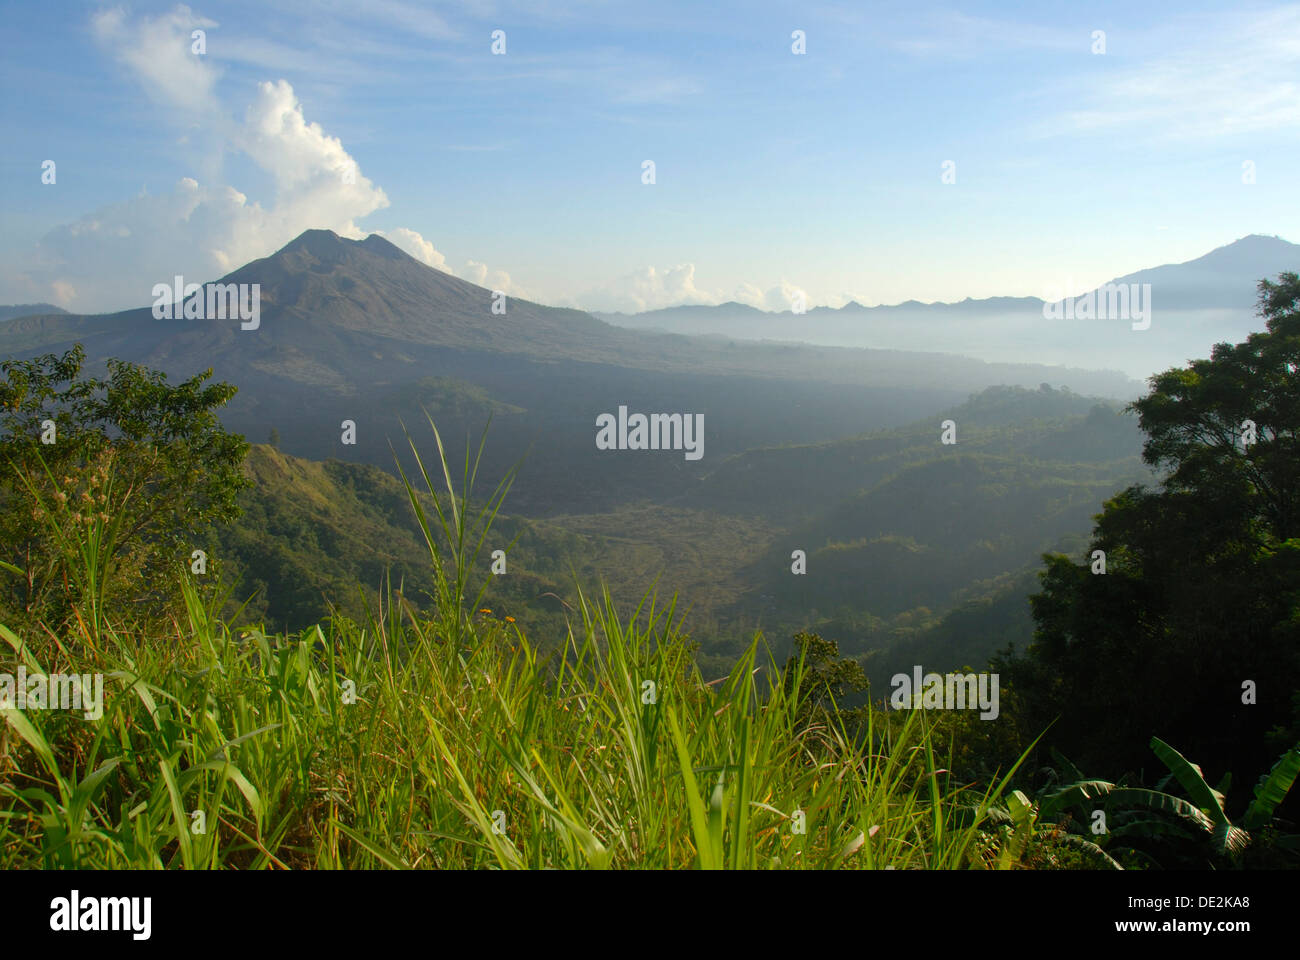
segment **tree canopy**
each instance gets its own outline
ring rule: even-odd
[[[1163,472],[1158,488],[1131,487],[1109,500],[1096,520],[1089,556],[1079,564],[1062,555],[1047,555],[1039,593],[1031,598],[1037,638],[1025,657],[1009,661],[1015,687],[1025,699],[1024,729],[1038,732],[1057,719],[1049,739],[1083,763],[1135,770],[1148,761],[1142,747],[1151,735],[1176,743],[1218,769],[1243,774],[1261,771],[1280,748],[1295,743],[1300,722],[1300,529],[1296,529],[1300,461],[1300,276],[1288,272],[1260,284],[1259,312],[1267,327],[1239,344],[1217,344],[1210,357],[1155,375],[1149,395],[1131,405],[1146,436],[1143,459]]]
[[[6,567],[0,599],[5,616],[48,621],[67,615],[75,601],[76,565],[87,561],[79,551],[92,542],[99,562],[121,574],[110,585],[140,601],[158,600],[158,573],[181,570],[211,525],[235,518],[237,492],[247,483],[240,469],[249,446],[242,436],[225,431],[215,413],[237,392],[230,383],[209,383],[211,369],[173,385],[163,373],[123,361],[109,360],[105,379],[83,372],[84,350],[79,344],[63,354],[0,363],[0,542]]]

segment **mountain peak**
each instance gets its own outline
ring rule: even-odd
[[[1275,235],[1251,234],[1219,247],[1190,262],[1193,263],[1218,265],[1228,263],[1245,267],[1255,260],[1270,267],[1269,272],[1274,272],[1271,268],[1274,262],[1281,258],[1283,262],[1293,262],[1300,253],[1300,247]]]
[[[1149,282],[1160,285],[1162,305],[1189,309],[1244,308],[1250,311],[1259,279],[1273,277],[1283,271],[1295,269],[1300,260],[1300,246],[1277,236],[1251,234],[1214,249],[1195,259],[1178,263],[1168,263],[1116,278],[1113,283]]]
[[[280,252],[288,252],[303,250],[317,255],[328,252],[341,250],[344,242],[342,238],[331,230],[325,229],[308,229],[284,246]]]
[[[332,230],[315,228],[306,230],[271,256],[278,256],[302,252],[326,263],[338,263],[360,250],[390,260],[400,260],[410,256],[378,233],[370,234],[360,241],[340,236]]]
[[[1278,235],[1249,234],[1230,244],[1227,246],[1234,246],[1239,244],[1250,243],[1257,244],[1261,242],[1272,245],[1278,242],[1289,245],[1290,241],[1286,241]]]
[[[410,256],[386,238],[376,233],[372,233],[360,242],[362,247],[377,255],[393,259]]]
[[[35,303],[31,304],[0,305],[0,320],[6,320],[19,317],[47,315],[61,315],[69,313],[65,309],[49,303]]]

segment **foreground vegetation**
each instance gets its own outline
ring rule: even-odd
[[[12,658],[34,673],[103,672],[109,681],[102,718],[90,721],[68,711],[7,709],[0,749],[0,867],[383,867],[932,868],[1008,865],[984,824],[1001,791],[955,781],[922,711],[894,724],[853,726],[830,705],[806,653],[778,668],[756,640],[728,677],[705,681],[674,624],[674,609],[648,602],[622,619],[609,597],[580,598],[562,653],[544,659],[516,626],[465,594],[468,573],[507,487],[469,514],[469,497],[437,496],[421,464],[434,512],[407,484],[432,560],[433,614],[422,612],[395,591],[361,623],[340,617],[294,635],[232,629],[218,616],[225,597],[188,576],[181,583],[183,606],[165,637],[110,616],[83,617],[84,593],[63,630],[19,635],[0,627]],[[97,547],[104,521],[96,519],[79,544],[90,598],[112,560]]]
[[[395,589],[360,622],[339,616],[294,635],[231,627],[220,615],[229,602],[219,587],[185,575],[169,633],[124,620],[96,601],[113,581],[102,518],[80,525],[52,506],[46,519],[55,531],[75,530],[81,590],[63,627],[19,634],[0,626],[7,670],[21,664],[31,674],[103,673],[108,683],[102,715],[88,720],[75,711],[0,709],[0,866],[7,868],[728,868],[985,869],[1143,866],[1152,823],[1198,851],[1238,864],[1252,837],[1227,819],[1220,794],[1199,782],[1199,772],[1163,742],[1152,743],[1195,801],[1085,778],[1059,757],[1075,782],[1052,778],[1034,798],[1009,786],[1020,764],[975,780],[962,775],[995,751],[981,722],[943,712],[841,709],[839,701],[865,682],[860,667],[815,634],[795,637],[796,654],[779,667],[758,635],[727,677],[704,679],[669,607],[648,600],[622,617],[609,594],[578,598],[561,651],[544,657],[510,617],[494,614],[470,576],[509,483],[475,508],[467,494],[474,475],[467,461],[460,496],[442,459],[443,496],[415,453],[424,497],[403,479],[432,561],[430,604],[417,608]],[[1244,820],[1250,828],[1266,827],[1300,769],[1300,752],[1280,761]],[[1098,807],[1114,815],[1114,831],[1102,838],[1079,828]]]
[[[393,608],[366,628],[342,623],[295,636],[231,635],[190,587],[187,617],[167,644],[114,631],[78,637],[85,651],[42,664],[9,630],[1,633],[30,669],[102,669],[113,679],[104,716],[95,723],[57,712],[7,711],[0,861],[2,867],[363,867],[952,868],[980,863],[989,846],[976,827],[996,795],[952,782],[926,734],[922,716],[856,744],[842,726],[801,713],[802,696],[767,687],[748,660],[722,683],[706,684],[668,625],[672,610],[647,611],[641,627],[623,623],[603,604],[586,607],[570,653],[549,671],[523,636],[485,612],[464,623],[459,638]]]

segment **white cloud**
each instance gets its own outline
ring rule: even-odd
[[[76,290],[72,285],[64,281],[60,281],[56,280],[50,285],[53,292],[54,303],[65,308],[76,299]]]
[[[100,14],[93,21],[95,35],[137,79],[152,98],[183,113],[187,123],[218,135],[221,150],[242,152],[267,174],[272,188],[265,205],[228,184],[183,177],[167,192],[157,195],[144,193],[52,230],[41,239],[27,268],[4,279],[7,289],[40,293],[76,310],[93,311],[129,308],[150,303],[152,285],[178,274],[200,281],[212,279],[276,250],[308,228],[325,228],[355,240],[366,235],[354,221],[390,204],[385,192],[363,175],[338,138],[327,135],[318,123],[308,122],[291,86],[285,81],[259,83],[241,121],[235,121],[212,92],[215,74],[202,59],[189,54],[190,30],[197,24],[215,25],[178,6],[171,14],[130,23],[119,9]]]
[[[533,296],[517,285],[506,271],[495,269],[490,269],[484,264],[471,260],[467,260],[465,268],[459,271],[455,271],[458,276],[470,282],[491,290],[499,290],[512,296],[524,299],[534,299]]]
[[[695,284],[695,265],[687,262],[661,271],[652,266],[646,266],[596,289],[590,290],[576,298],[583,309],[610,312],[634,313],[685,304],[712,304],[721,302],[717,295],[697,288]]]
[[[219,26],[215,21],[195,15],[188,6],[179,5],[169,13],[129,23],[125,10],[118,6],[93,15],[91,22],[92,32],[101,48],[111,53],[134,73],[150,97],[160,104],[196,114],[210,114],[218,107],[214,89],[219,74],[208,59],[191,53],[193,29],[207,30]]]
[[[777,285],[766,290],[752,283],[742,283],[729,294],[721,290],[710,290],[697,286],[694,263],[686,263],[662,270],[647,266],[572,298],[563,298],[559,301],[588,311],[631,314],[684,305],[715,305],[730,301],[748,305],[765,311],[780,312],[792,309],[797,296],[802,294],[807,310],[819,305],[839,307],[854,299],[862,301],[862,297],[846,293],[815,296],[803,288],[784,279]]]
[[[783,279],[780,284],[764,292],[754,285],[746,283],[738,287],[732,299],[766,311],[779,312],[791,309],[795,302],[796,296],[802,295],[804,307],[811,309],[814,305],[811,296],[802,288]]]
[[[992,19],[947,11],[933,13],[921,27],[900,29],[892,46],[912,56],[958,62],[1028,54],[1063,57],[1082,69],[1052,70],[1032,95],[1043,103],[1042,120],[1030,122],[1033,135],[1119,136],[1122,131],[1140,132],[1143,143],[1153,138],[1191,141],[1300,128],[1300,6],[1289,4],[1268,8],[1240,6],[1224,10],[1178,12],[1147,27],[1132,24],[1106,29],[1106,53],[1092,54],[1093,30],[1106,26],[1103,22],[1067,27]]]
[[[374,231],[388,239],[400,249],[424,264],[491,290],[500,290],[511,296],[526,299],[534,299],[530,294],[513,281],[507,272],[497,269],[491,269],[485,264],[469,259],[464,268],[457,270],[447,263],[446,257],[417,231],[402,227],[390,232]]]
[[[374,231],[388,239],[395,245],[414,258],[431,267],[450,273],[454,273],[446,263],[446,257],[418,232],[407,228],[398,228],[390,233],[383,231]]]
[[[1140,130],[1144,139],[1195,140],[1300,128],[1300,6],[1290,6],[1267,11],[1190,15],[1140,35],[1110,36],[1107,57],[1116,57],[1115,68],[1099,73],[1084,90],[1080,105],[1048,121],[1037,131],[1042,134],[1118,135],[1121,130]],[[1066,98],[1059,89],[1050,92],[1059,101]]]

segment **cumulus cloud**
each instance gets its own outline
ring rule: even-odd
[[[374,231],[388,239],[402,250],[426,265],[492,290],[500,290],[511,296],[527,299],[532,299],[528,292],[515,283],[506,271],[490,268],[485,264],[470,259],[462,269],[456,269],[447,262],[446,257],[417,231],[403,227],[390,232]]]
[[[57,281],[51,285],[55,304],[66,308],[68,304],[74,302],[76,298],[76,289],[66,282]]]
[[[695,285],[695,266],[691,262],[661,270],[648,265],[600,287],[588,291],[575,298],[583,309],[607,312],[634,313],[686,304],[716,304],[720,301],[717,295],[700,289]]]
[[[178,273],[197,281],[210,280],[280,247],[308,228],[326,228],[353,239],[365,236],[354,221],[390,204],[382,189],[365,177],[339,140],[307,120],[291,86],[285,81],[259,83],[240,121],[231,117],[215,95],[216,72],[204,58],[190,55],[191,31],[217,25],[181,6],[162,16],[130,21],[121,9],[108,10],[91,20],[95,39],[121,63],[153,100],[176,110],[186,123],[221,139],[221,149],[242,152],[267,174],[272,189],[265,205],[228,184],[183,177],[169,191],[154,195],[145,192],[53,230],[40,240],[28,268],[6,285],[14,289],[46,291],[73,309],[90,311],[127,308],[149,303],[152,285]]]
[[[783,279],[781,283],[765,292],[751,283],[742,284],[736,291],[732,299],[765,311],[780,312],[793,309],[797,300],[801,300],[804,308],[809,309],[814,305],[807,291]]]
[[[818,304],[840,307],[854,297],[846,294],[815,298],[804,289],[784,279],[778,285],[766,290],[751,283],[742,283],[729,294],[722,290],[710,290],[697,285],[695,265],[691,262],[661,270],[649,265],[575,297],[573,303],[583,309],[601,312],[637,313],[683,305],[714,305],[729,301],[745,304],[765,311],[780,312],[792,309],[800,296],[807,310]]]
[[[492,290],[499,290],[516,297],[528,298],[527,294],[513,282],[509,274],[502,270],[496,269],[489,269],[486,264],[468,260],[465,267],[456,273],[463,279]]]
[[[211,279],[272,251],[307,229],[321,226],[353,239],[365,236],[354,220],[390,204],[383,191],[358,172],[346,183],[341,171],[354,164],[337,139],[325,136],[318,125],[307,123],[288,83],[262,84],[236,140],[271,178],[274,195],[265,207],[228,184],[202,184],[192,177],[181,178],[169,192],[156,195],[143,194],[55,229],[40,240],[30,275],[39,283],[42,276],[51,288],[57,283],[70,284],[83,291],[93,291],[94,302],[73,301],[76,307],[87,310],[120,308],[145,303],[153,283],[179,273],[201,280]]]
[[[229,151],[242,153],[267,175],[271,190],[263,203],[215,177],[181,177],[169,191],[136,195],[52,230],[38,242],[28,264],[4,278],[7,289],[83,311],[121,309],[149,303],[152,285],[179,273],[196,281],[209,280],[276,250],[308,228],[325,228],[355,240],[365,235],[355,221],[390,204],[385,192],[365,176],[339,140],[308,120],[290,84],[283,80],[258,84],[240,119],[224,108],[214,91],[219,74],[206,59],[190,54],[191,31],[218,26],[181,5],[168,14],[131,20],[117,7],[92,18],[92,34],[156,102],[173,110],[188,132],[198,130],[217,144],[208,151],[218,157]],[[397,230],[394,241],[431,266],[446,269],[442,255],[414,231]]]
[[[426,240],[419,232],[406,228],[398,228],[390,233],[383,231],[375,231],[414,258],[431,267],[450,273],[455,272],[447,265],[445,256],[435,248],[432,242]]]

